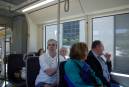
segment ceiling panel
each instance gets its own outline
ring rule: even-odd
[[[113,9],[117,8],[119,9],[120,7],[120,10],[123,9],[128,6],[128,10],[129,8],[129,0],[80,0],[81,3],[79,3],[79,0],[70,0],[70,8],[69,12],[64,12],[64,3],[61,4],[61,18],[65,18],[72,17],[80,15],[90,15],[88,14],[93,15],[91,14],[96,13],[100,11],[100,12],[104,12],[106,10],[113,11],[111,10],[115,11]],[[48,21],[55,20],[56,20],[57,16],[57,5],[53,5],[55,6],[51,6],[47,8],[41,9],[37,11],[33,12],[29,14],[30,17],[35,23],[40,24],[41,24]]]

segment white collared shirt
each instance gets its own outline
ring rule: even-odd
[[[39,57],[40,67],[40,71],[36,79],[35,85],[36,85],[41,82],[52,84],[56,82],[58,79],[58,74],[56,73],[55,75],[51,76],[47,75],[44,71],[49,68],[57,68],[58,66],[58,55],[57,55],[53,58],[47,53],[45,53]],[[62,61],[66,61],[65,60],[62,56],[59,56],[60,62]]]

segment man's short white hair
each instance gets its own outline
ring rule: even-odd
[[[53,43],[57,45],[57,41],[54,39],[49,39],[47,43],[48,46],[49,43]]]

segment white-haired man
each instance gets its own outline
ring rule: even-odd
[[[58,78],[58,55],[56,51],[57,47],[57,41],[53,39],[49,39],[47,43],[47,46],[48,52],[47,52],[40,56],[39,60],[40,64],[40,70],[39,74],[36,79],[35,85],[37,86],[35,87],[55,87],[57,86]],[[60,61],[64,61],[64,58],[61,56],[59,56]]]
[[[67,58],[68,49],[66,47],[62,47],[60,50],[60,55],[64,57],[66,60]]]

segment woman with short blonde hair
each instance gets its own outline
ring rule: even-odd
[[[80,60],[85,60],[87,56],[88,50],[88,48],[86,44],[82,42],[74,44],[73,44],[70,50],[70,58],[72,58]]]
[[[88,86],[93,87],[101,87],[102,85],[101,80],[98,80],[100,79],[96,77],[94,72],[90,67],[85,61],[87,59],[88,49],[87,45],[86,44],[82,42],[78,42],[78,43],[73,44],[70,50],[70,59],[67,59],[69,60],[65,63],[64,67],[65,73],[64,78],[67,83],[68,87],[90,87]]]

